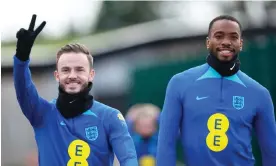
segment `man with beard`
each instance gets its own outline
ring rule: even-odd
[[[158,142],[157,157],[157,166],[175,166],[176,162],[176,154],[175,149],[178,132],[180,129],[184,159],[188,166],[248,166],[254,166],[254,157],[252,153],[251,140],[253,128],[255,130],[259,143],[261,149],[263,166],[275,166],[276,160],[276,141],[276,129],[274,115],[274,109],[271,97],[269,91],[240,70],[239,52],[242,50],[243,43],[241,26],[238,20],[231,16],[223,15],[213,19],[209,25],[209,30],[206,45],[209,52],[206,63],[173,76],[169,82],[160,121],[160,130]]]
[[[14,57],[14,80],[17,99],[24,114],[34,129],[38,150],[40,166],[100,166],[113,166],[114,152],[122,166],[138,166],[137,158],[133,141],[129,133],[125,120],[120,111],[103,104],[93,99],[89,92],[92,87],[92,83],[95,73],[93,66],[93,59],[89,51],[85,46],[78,44],[70,44],[66,45],[59,50],[57,54],[55,77],[59,85],[59,93],[57,99],[49,102],[40,97],[32,81],[29,66],[29,56],[36,37],[42,30],[46,24],[45,20],[37,29],[34,30],[36,15],[33,15],[28,31],[22,28],[18,31],[16,36],[18,39],[16,53]]]

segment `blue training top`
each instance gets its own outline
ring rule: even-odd
[[[92,107],[81,115],[74,118],[68,119],[63,118],[55,105],[55,101],[50,103],[39,96],[37,91],[31,79],[31,74],[29,68],[29,60],[24,62],[19,60],[15,55],[14,58],[14,83],[18,102],[24,114],[31,124],[35,133],[35,138],[37,143],[39,156],[39,166],[113,166],[114,154],[116,154],[121,166],[138,166],[138,163],[135,148],[133,141],[130,135],[125,121],[120,111],[96,101],[95,100]]]
[[[184,152],[184,159],[187,166],[254,166],[255,161],[252,153],[251,140],[253,129],[255,130],[258,139],[262,154],[263,166],[276,166],[276,129],[273,104],[268,90],[241,71],[238,71],[235,75],[228,77],[222,77],[211,67],[207,63],[179,73],[173,76],[168,85],[162,113],[161,112],[160,129],[157,153],[157,166],[176,166],[176,152],[175,147],[179,132],[180,131],[182,144]]]

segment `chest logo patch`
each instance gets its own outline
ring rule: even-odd
[[[232,100],[233,106],[234,108],[238,110],[242,109],[244,106],[244,97],[240,96],[233,96],[233,102]]]
[[[86,138],[92,141],[95,141],[98,137],[98,131],[97,126],[91,126],[93,127],[89,127],[85,128]]]

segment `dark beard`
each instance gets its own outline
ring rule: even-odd
[[[220,61],[218,57],[218,53],[212,49],[209,50],[209,55],[212,55],[218,60],[222,63],[228,63],[232,61],[236,61],[234,60],[238,59],[238,57],[239,53],[235,52],[235,53],[230,61]]]
[[[69,93],[65,91],[65,86],[63,84],[59,83],[59,88],[60,88],[65,92],[69,94],[76,94],[74,93]],[[81,87],[80,92],[82,91],[87,87],[88,87],[89,82],[84,83]],[[78,91],[77,93],[79,93]]]

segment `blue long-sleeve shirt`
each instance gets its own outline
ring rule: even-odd
[[[154,165],[155,165],[156,154],[157,148],[158,135],[158,131],[155,131],[150,137],[146,138],[144,138],[138,133],[134,130],[134,123],[133,121],[127,120],[127,122],[130,134],[134,142],[134,143],[136,150],[138,160],[140,165],[143,165],[143,161],[144,163],[146,159],[148,161],[150,160],[153,166]],[[149,163],[148,165],[150,165]]]
[[[119,160],[121,166],[138,166],[138,163],[135,148],[132,138],[130,136],[125,120],[119,111],[95,100],[92,107],[81,115],[77,117],[69,119],[66,119],[60,114],[55,105],[55,99],[53,102],[49,102],[40,97],[32,81],[29,66],[29,61],[22,62],[14,55],[14,81],[17,98],[18,101],[23,113],[33,127],[38,148],[40,166],[92,166],[113,166],[114,152]]]
[[[251,143],[252,131],[255,129],[262,155],[263,166],[276,166],[276,129],[273,104],[271,97],[267,89],[252,79],[240,70],[235,75],[228,77],[222,77],[212,68],[208,64],[204,64],[174,75],[170,80],[166,91],[166,95],[161,116],[157,155],[157,166],[176,166],[176,152],[175,148],[177,135],[180,129],[182,146],[184,154],[183,156],[187,166],[254,166],[255,159],[253,158]]]

